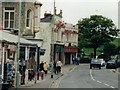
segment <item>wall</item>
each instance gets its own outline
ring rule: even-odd
[[[45,61],[49,63],[50,59],[50,52],[51,46],[50,48],[51,40],[51,29],[52,31],[51,24],[49,23],[45,23],[41,22],[40,27],[41,25],[40,29],[41,28],[39,32],[37,34],[36,32],[36,37],[34,38],[39,39],[43,39],[43,46],[42,44],[41,48],[46,49],[45,54],[42,56],[41,54],[40,58],[41,60],[39,61]]]

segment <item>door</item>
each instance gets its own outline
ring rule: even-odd
[[[70,53],[65,53],[65,64],[70,64]]]

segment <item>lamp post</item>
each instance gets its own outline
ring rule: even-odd
[[[18,40],[17,51],[17,55],[16,68],[16,88],[20,87],[19,86],[19,60],[20,54],[19,56],[20,52],[20,37],[21,23],[21,0],[19,0],[19,24],[18,28],[19,26],[18,36]]]
[[[53,9],[53,17],[52,22],[53,20],[52,24],[53,23],[51,34],[51,62],[50,62],[52,66],[51,69],[51,78],[53,78],[53,74],[55,67],[54,66],[55,62],[54,57],[54,34],[55,24],[54,26],[55,22],[55,18],[56,10],[55,4],[55,0],[54,0]]]

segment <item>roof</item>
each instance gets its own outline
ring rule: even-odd
[[[49,14],[47,14],[47,16],[46,14],[44,18],[41,18],[41,22],[51,22],[52,20],[53,15]]]
[[[38,46],[39,47],[41,47],[42,46],[44,41],[42,40],[44,39],[26,39],[29,40],[32,42],[36,43]]]
[[[9,42],[12,43],[18,43],[18,39],[19,39],[18,35],[14,35],[1,30],[0,31],[0,40],[3,41]],[[26,44],[33,45],[37,45],[37,44],[25,39],[26,38],[20,38],[20,44]]]

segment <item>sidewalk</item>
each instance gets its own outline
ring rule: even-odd
[[[50,83],[49,87],[55,80],[56,80],[65,74],[66,74],[72,70],[77,66],[75,65],[63,65],[61,68],[61,74],[57,75],[53,75],[53,79],[49,78],[51,77],[51,73],[50,72],[46,75],[48,76],[45,76],[44,80],[41,80],[40,76],[39,78],[40,79],[36,81],[36,82],[35,84],[35,80],[29,81],[24,85],[21,85],[20,88],[29,87],[33,86],[34,85],[42,82],[46,82],[49,81]]]
[[[120,75],[120,68],[116,68],[118,69],[112,69],[112,72],[117,73],[119,73]]]

